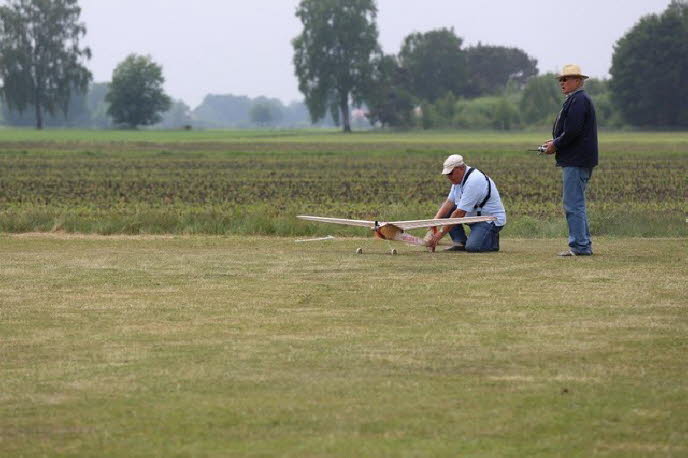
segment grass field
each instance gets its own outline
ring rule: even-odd
[[[38,131],[34,129],[0,129],[0,150],[44,151],[117,152],[148,151],[246,153],[264,152],[275,153],[307,152],[314,153],[340,152],[353,153],[388,152],[433,152],[444,153],[448,150],[455,150],[520,155],[528,148],[533,148],[549,138],[550,133],[537,131],[513,131],[509,132],[487,131],[432,131],[390,132],[368,131],[343,134],[336,130],[252,130],[160,131],[146,130],[140,131],[49,129]],[[688,150],[688,132],[616,132],[600,132],[599,139],[603,153],[616,155],[656,153],[667,154],[685,154]]]
[[[0,456],[685,456],[688,452],[688,316],[686,312],[687,240],[597,238],[595,257],[564,259],[552,255],[562,247],[562,240],[506,239],[498,254],[430,253],[402,247],[398,256],[386,255],[387,243],[358,238],[304,245],[289,239],[261,237],[112,237],[49,235],[7,235],[0,238]]]
[[[554,255],[565,248],[565,228],[560,206],[560,176],[551,159],[524,152],[547,138],[546,133],[434,132],[342,134],[324,131],[141,132],[0,129],[0,456],[490,456],[688,456],[688,133],[600,133],[601,159],[588,193],[595,257],[564,259]],[[448,153],[458,153],[496,179],[509,217],[499,254],[431,253],[401,245],[398,256],[388,255],[389,243],[360,237],[365,231],[306,223],[293,218],[301,213],[372,219],[415,219],[432,216],[449,187],[437,173]],[[337,241],[294,243],[295,236],[336,234]]]

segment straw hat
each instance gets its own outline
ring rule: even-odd
[[[580,77],[584,79],[590,78],[587,76],[582,74],[580,66],[573,64],[568,64],[563,67],[562,71],[556,78],[560,78],[570,76]]]

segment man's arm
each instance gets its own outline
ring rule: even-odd
[[[437,212],[434,218],[434,219],[438,219],[446,217],[454,206],[454,202],[449,199],[447,199],[440,207]]]
[[[433,234],[429,241],[432,247],[436,246],[437,244],[455,225],[450,226],[442,226],[441,229],[433,228]],[[435,220],[446,217],[454,206],[454,202],[447,200],[442,205],[435,216]],[[466,211],[457,208],[447,217],[452,218],[460,218],[466,216]]]

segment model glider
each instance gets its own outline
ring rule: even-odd
[[[481,216],[457,218],[450,218],[404,221],[395,221],[387,222],[347,219],[313,216],[299,215],[297,218],[310,221],[343,225],[365,227],[373,231],[376,237],[385,240],[401,241],[411,245],[423,246],[430,248],[427,238],[420,238],[407,233],[404,231],[415,229],[426,228],[430,228],[460,224],[471,224],[481,222],[486,222],[495,221],[497,217],[489,216]],[[397,250],[392,250],[393,254]]]

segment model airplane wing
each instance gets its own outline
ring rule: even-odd
[[[296,218],[312,221],[345,225],[365,227],[372,229],[389,225],[393,225],[403,230],[407,230],[421,228],[462,224],[470,224],[480,222],[496,221],[496,217],[490,216],[483,216],[456,218],[431,219],[425,220],[401,221],[382,222],[372,221],[311,216],[300,215]]]
[[[375,232],[376,237],[385,240],[393,240],[402,241],[412,245],[424,246],[434,251],[436,245],[430,245],[428,240],[414,236],[405,232],[407,230],[412,229],[461,224],[470,224],[480,222],[494,221],[496,218],[492,216],[435,219],[407,221],[395,221],[387,222],[347,219],[313,216],[300,215],[296,218],[311,221],[338,224],[353,226],[367,227]]]
[[[452,225],[461,224],[471,224],[481,222],[486,222],[495,221],[497,218],[493,216],[474,216],[476,217],[449,218],[408,221],[394,221],[380,224],[391,224],[404,230],[431,227]]]
[[[333,218],[313,216],[299,215],[297,218],[305,220],[328,223],[345,225],[354,226],[358,226],[365,227],[373,229],[376,225],[375,221],[358,220],[350,219]]]

